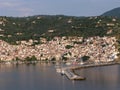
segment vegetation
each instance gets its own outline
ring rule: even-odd
[[[68,37],[69,36],[77,36],[85,38],[95,36],[115,36],[120,42],[120,18],[108,16],[104,16],[88,17],[76,17],[72,16],[56,15],[37,15],[39,16],[23,17],[5,17],[1,16],[0,19],[0,39],[1,39],[11,44],[18,44],[17,41],[23,41],[21,40],[27,41],[32,40],[38,42],[33,42],[33,46],[34,45],[42,43],[40,40],[42,38],[47,38],[45,39],[50,40],[54,37],[57,36],[61,37],[64,36]],[[65,47],[68,49],[73,47],[69,45],[68,45]],[[81,44],[81,42],[73,42],[76,44]],[[119,49],[120,43],[118,43],[118,51]]]
[[[90,56],[84,56],[81,58],[84,62],[85,61],[89,60]]]
[[[102,16],[115,16],[120,18],[120,7],[116,8],[115,8],[109,11],[105,12]]]
[[[72,48],[73,46],[70,45],[66,45],[65,48],[68,49]]]
[[[46,38],[47,40],[51,40],[53,37],[58,36],[60,37],[65,36],[78,36],[86,38],[92,36],[99,36],[112,35],[116,35],[116,33],[118,38],[119,37],[118,32],[120,33],[119,29],[120,23],[120,19],[115,17],[105,17],[101,16],[95,17],[78,17],[59,15],[54,16],[44,15],[38,15],[40,16],[22,17],[0,17],[0,39],[2,39],[12,44],[17,44],[16,41],[20,41],[23,40],[27,41],[31,39],[33,40],[37,40],[38,42],[33,43],[36,44],[42,43],[40,42],[40,38]],[[109,34],[107,34],[108,30],[113,30],[113,33]],[[106,25],[110,23],[112,25]]]
[[[32,62],[33,61],[37,61],[36,57],[34,56],[30,57],[26,57],[25,61]]]

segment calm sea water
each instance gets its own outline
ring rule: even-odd
[[[49,64],[43,63],[39,63],[35,65],[28,65],[24,64],[20,65],[0,65],[0,90],[120,90],[120,66],[118,65],[102,67],[92,68],[85,69],[81,70],[77,70],[76,72],[81,75],[87,78],[85,81],[72,81],[66,78],[66,76],[62,76],[58,73],[56,72],[55,67],[53,64],[47,63]]]

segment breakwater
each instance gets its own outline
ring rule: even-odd
[[[75,70],[80,69],[90,68],[95,67],[107,66],[114,65],[119,65],[120,63],[120,62],[109,62],[105,63],[97,63],[91,64],[81,65],[77,65],[73,66],[72,64],[72,66],[62,67],[56,69],[62,74],[65,75],[71,80],[85,80],[85,77],[83,77],[79,75],[78,76],[75,72]]]

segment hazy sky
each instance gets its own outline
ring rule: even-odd
[[[0,0],[0,16],[26,16],[31,15],[29,16],[34,15],[58,15],[58,14],[74,16],[93,16],[100,15],[105,12],[114,8],[119,7],[120,7],[120,0]]]

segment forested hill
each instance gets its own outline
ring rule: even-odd
[[[108,16],[119,17],[120,19],[120,7],[116,8],[115,8],[106,12],[103,14],[101,15],[104,16]]]
[[[55,15],[36,15],[38,16],[22,17],[0,17],[0,39],[4,40],[12,44],[16,44],[16,41],[27,40],[31,39],[40,41],[39,39],[42,37],[48,38],[46,39],[49,40],[56,36],[62,37],[63,36],[80,36],[84,37],[99,36],[114,35],[118,37],[116,38],[120,38],[120,20],[119,18],[102,16],[92,17],[77,17],[73,16]]]

